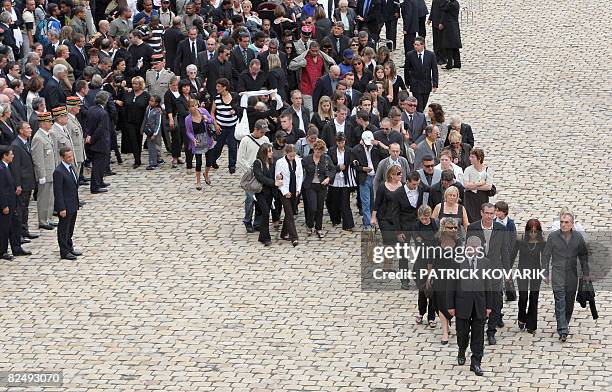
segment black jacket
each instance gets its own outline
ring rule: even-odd
[[[251,60],[255,59],[254,51],[247,47],[246,51],[247,55],[247,62],[245,62],[242,52],[242,48],[237,44],[231,51],[229,60],[232,65],[232,75],[233,85],[237,86],[240,75],[243,71],[248,70],[248,66]]]
[[[512,266],[512,260],[510,260],[510,250],[507,241],[506,229],[505,226],[497,222],[493,222],[493,228],[488,246],[488,250],[485,255],[489,260],[492,268],[502,268],[509,271]],[[476,236],[481,239],[482,247],[485,248],[486,241],[480,220],[469,224],[467,231],[467,239],[471,236]],[[499,282],[494,282],[494,288],[498,287]]]
[[[461,123],[460,133],[462,137],[462,143],[466,143],[470,145],[472,148],[474,145],[474,137],[472,129],[470,125],[465,123]],[[448,138],[452,129],[452,128],[449,124],[448,127],[448,131],[446,139],[444,145],[446,146],[450,145]]]
[[[418,218],[418,209],[423,203],[423,196],[424,190],[421,184],[419,184],[418,191],[417,206],[412,206],[408,198],[405,187],[405,184],[404,184],[394,192],[394,207],[395,209],[391,215],[393,216],[394,220],[393,222],[394,230],[399,231],[411,231],[415,228]]]
[[[185,39],[185,37],[180,28],[169,27],[164,33],[162,38],[165,51],[165,55],[166,59],[171,60],[176,59],[177,52],[179,43]],[[179,69],[175,61],[167,61],[168,65],[175,75],[180,75]]]
[[[208,62],[208,66],[204,70],[204,77],[206,77],[206,89],[212,100],[217,95],[215,85],[216,87],[216,81],[221,78],[225,78],[232,82],[232,90],[234,85],[232,81],[233,70],[232,69],[232,64],[229,60],[224,63],[222,63],[216,58]]]
[[[252,171],[253,169],[253,174],[258,181],[263,185],[261,193],[267,194],[271,194],[276,189],[275,182],[275,172],[274,163],[267,166],[263,165],[259,159],[256,159],[253,164]]]
[[[191,48],[191,42],[189,38],[185,39],[178,44],[176,56],[174,63],[177,71],[177,75],[180,75],[182,79],[187,77],[186,68],[188,65],[197,63],[197,53],[206,50],[206,46],[205,41],[198,37],[195,42],[196,50],[196,55],[193,54]]]
[[[54,211],[59,212],[65,210],[70,214],[76,212],[79,207],[78,185],[77,181],[79,176],[76,172],[76,178],[64,165],[62,161],[56,168],[53,173],[54,210]]]
[[[580,304],[582,308],[585,308],[588,301],[590,308],[593,319],[598,319],[598,314],[595,302],[595,294],[592,282],[588,281],[581,280],[579,284],[578,293],[576,298],[576,302]]]
[[[304,125],[304,131],[305,133],[308,129],[308,125],[310,124],[310,111],[304,106],[302,106],[301,110],[302,114],[302,118]],[[287,109],[292,115],[292,121],[294,131],[299,129],[299,118],[297,114],[292,106],[291,106]],[[290,143],[293,144],[295,143]]]
[[[359,185],[365,182],[368,175],[365,171],[364,173],[363,168],[368,167],[368,162],[364,144],[358,144],[352,148],[352,155],[353,159],[351,163],[356,172],[356,178]],[[378,146],[372,146],[371,153],[371,158],[374,169],[374,173],[375,172],[381,159],[380,150]]]
[[[441,182],[437,182],[430,187],[428,201],[430,206],[434,207],[443,201],[443,194],[445,190],[443,190]],[[458,189],[459,193],[459,200],[460,204],[464,199],[465,190],[462,184],[456,181],[452,185]]]
[[[73,67],[74,75],[75,79],[78,79],[82,76],[84,68],[87,66],[88,61],[86,52],[84,56],[75,45],[69,45],[69,54],[68,63]],[[85,47],[83,50],[85,51]]]
[[[434,53],[424,49],[422,65],[419,60],[417,52],[413,50],[407,53],[405,62],[404,77],[407,85],[412,93],[430,93],[433,87],[438,88],[438,70],[437,61]]]
[[[304,172],[304,178],[302,184],[302,189],[309,189],[311,186],[315,175],[319,177],[319,182],[325,181],[325,178],[329,178],[329,183],[328,185],[332,183],[334,179],[336,171],[331,159],[328,155],[322,154],[320,159],[319,166],[315,165],[313,155],[311,154],[302,159],[302,165]]]
[[[447,289],[446,303],[448,309],[455,309],[455,316],[459,319],[470,319],[474,310],[477,319],[486,319],[486,309],[491,309],[493,304],[492,287],[492,283],[490,279],[483,278],[481,274],[481,279],[447,279]],[[477,260],[477,268],[479,272],[490,267],[490,261],[485,257]],[[457,266],[457,270],[462,270],[471,269],[467,259],[464,262]]]
[[[11,144],[13,149],[14,157],[10,167],[13,179],[16,187],[21,186],[22,191],[33,191],[36,184],[35,172],[31,152],[31,148],[28,141],[26,145],[17,137]]]
[[[89,108],[87,116],[87,126],[85,129],[85,136],[91,136],[91,142],[89,145],[89,150],[100,153],[110,153],[110,135],[112,131],[110,117],[106,110],[99,105],[94,106]]]
[[[345,168],[344,170],[340,170],[340,166],[338,164],[338,148],[334,144],[334,147],[330,148],[327,153],[329,156],[335,168],[336,173],[342,171],[344,175],[345,183],[348,183],[349,179],[349,168],[354,158],[351,149],[345,146],[344,156]],[[334,183],[332,178],[332,180],[330,184]]]
[[[66,95],[64,91],[61,87],[59,83],[54,78],[50,78],[41,93],[41,96],[45,98],[46,102],[46,106],[48,110],[52,109],[59,106],[64,106],[66,103]]]
[[[0,161],[0,211],[8,206],[10,214],[16,208],[16,193],[15,195],[16,186],[10,170],[3,161]]]

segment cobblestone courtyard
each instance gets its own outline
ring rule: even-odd
[[[191,175],[166,167],[158,171],[131,170],[131,157],[121,166],[115,165],[109,193],[94,196],[81,187],[86,206],[80,211],[74,244],[86,254],[74,262],[59,259],[55,230],[30,243],[33,256],[0,263],[0,370],[63,370],[64,387],[43,389],[74,391],[455,391],[612,391],[612,292],[598,292],[599,320],[592,320],[589,310],[576,307],[569,341],[562,345],[557,338],[551,293],[541,293],[538,333],[533,337],[516,328],[516,301],[505,307],[507,325],[498,332],[498,346],[485,346],[484,377],[476,377],[467,366],[456,366],[456,335],[452,333],[449,346],[440,345],[440,330],[415,325],[416,295],[414,291],[361,292],[359,234],[343,235],[324,220],[325,240],[307,239],[302,225],[297,249],[278,241],[264,251],[255,234],[247,235],[241,223],[243,197],[236,175],[230,177],[224,164],[212,177],[213,186],[196,193]],[[429,99],[442,104],[448,115],[459,114],[474,128],[476,144],[485,147],[486,161],[497,173],[498,200],[507,200],[519,228],[531,217],[539,217],[547,227],[562,205],[571,205],[587,231],[604,231],[612,218],[610,169],[612,137],[612,71],[612,35],[604,25],[612,19],[612,9],[607,1],[483,1],[463,28],[462,70],[440,71],[440,90]],[[403,53],[394,53],[397,64],[403,64]]]

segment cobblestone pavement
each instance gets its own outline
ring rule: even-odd
[[[248,236],[240,223],[243,199],[236,175],[230,176],[224,167],[212,176],[214,185],[199,193],[183,170],[133,171],[128,160],[111,179],[111,192],[95,196],[82,192],[87,204],[80,212],[74,242],[86,254],[76,262],[60,261],[54,232],[46,232],[29,247],[35,255],[0,264],[0,370],[63,369],[65,391],[149,390],[172,391],[560,391],[565,390],[612,391],[612,350],[612,292],[598,292],[599,320],[593,321],[588,310],[576,308],[570,339],[565,345],[557,341],[551,293],[541,293],[539,330],[534,338],[515,327],[516,302],[505,308],[507,324],[498,334],[499,345],[485,348],[484,377],[478,378],[465,367],[456,366],[455,334],[447,347],[440,344],[440,331],[414,325],[417,293],[410,291],[361,292],[359,274],[359,234],[343,235],[325,220],[328,236],[323,240],[306,239],[303,225],[298,248],[277,242],[265,253],[254,234]],[[606,60],[612,58],[612,41],[604,20],[612,20],[612,8],[604,0],[541,2],[494,0],[475,8],[473,20],[463,24],[463,70],[441,71],[440,91],[430,99],[472,124],[477,141],[487,152],[486,160],[497,173],[499,196],[510,203],[512,214],[521,226],[532,215],[549,224],[562,204],[570,204],[589,231],[604,230],[611,218],[609,170],[612,120],[612,74]]]

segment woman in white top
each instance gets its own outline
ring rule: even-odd
[[[288,144],[285,148],[285,156],[276,161],[275,170],[275,179],[282,180],[282,184],[279,188],[281,195],[281,203],[285,212],[281,233],[282,239],[291,241],[293,246],[298,246],[298,236],[295,224],[294,216],[297,212],[297,204],[303,180],[303,171],[301,163],[301,159],[297,156],[295,145]]]
[[[32,102],[34,98],[38,98],[40,92],[44,86],[44,79],[39,76],[35,76],[28,80],[25,85],[25,88],[27,92],[26,98],[27,120],[29,119],[33,111]]]
[[[333,226],[336,226],[342,223],[342,229],[351,232],[355,226],[350,203],[350,197],[351,191],[357,187],[354,170],[350,164],[353,160],[351,149],[346,149],[346,139],[344,133],[337,133],[335,139],[336,146],[332,148],[327,152],[336,168],[336,173],[333,181],[329,188],[327,201],[330,218]]]
[[[481,220],[481,207],[483,203],[489,202],[489,195],[494,183],[493,174],[491,170],[483,163],[484,159],[484,151],[480,148],[476,147],[471,150],[469,158],[472,166],[467,167],[464,172],[464,186],[465,190],[464,199],[464,204],[467,210],[469,221],[473,222]]]
[[[454,174],[456,182],[463,184],[463,178],[464,174],[462,168],[452,162],[452,154],[449,150],[445,150],[441,151],[440,156],[440,164],[436,165],[435,169],[439,169],[441,171],[448,170],[452,170]]]

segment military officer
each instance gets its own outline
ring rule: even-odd
[[[53,197],[53,173],[59,162],[58,153],[55,143],[51,135],[52,121],[52,114],[49,112],[38,113],[39,129],[34,136],[32,140],[32,157],[34,165],[36,179],[38,183],[38,190],[37,203],[39,228],[48,230],[52,230],[58,225],[51,220],[53,211],[54,200]]]
[[[165,68],[165,59],[162,53],[151,55],[152,68],[146,72],[146,88],[151,96],[156,95],[160,97],[163,103],[164,96],[169,87],[170,80],[176,75],[173,72]],[[167,151],[170,152],[170,137],[168,133],[168,126],[164,126],[162,134],[163,140]],[[157,138],[157,143],[161,148],[161,142],[160,138]]]
[[[76,116],[77,116],[80,111],[82,103],[78,96],[69,96],[67,100],[68,121],[66,127],[72,140],[75,171],[75,172],[80,173],[82,165],[85,159],[84,140],[82,127]]]
[[[73,145],[71,136],[66,126],[68,122],[67,111],[66,106],[60,106],[52,109],[52,115],[54,122],[52,126],[51,132],[51,136],[55,143],[58,152],[62,147],[67,147],[73,150]]]

